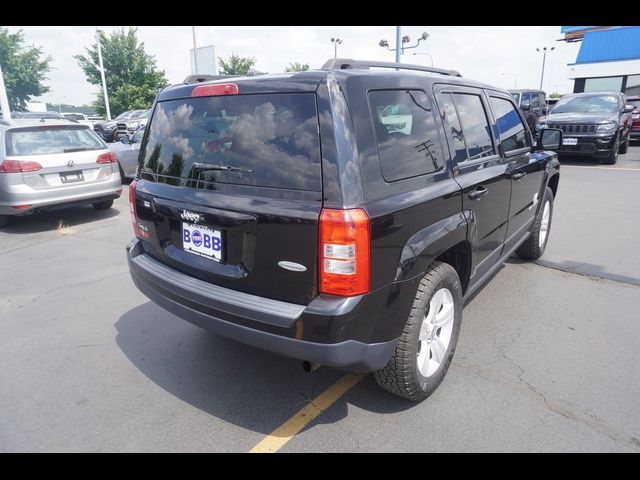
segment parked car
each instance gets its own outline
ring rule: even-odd
[[[106,142],[114,142],[118,141],[119,137],[117,130],[117,123],[126,120],[143,112],[142,110],[130,110],[122,113],[112,120],[108,121],[97,122],[92,129]]]
[[[75,121],[82,124],[88,125],[92,129],[95,122],[90,121],[88,116],[82,113],[74,112],[63,112],[61,115],[65,118]]]
[[[560,169],[556,154],[542,148],[561,146],[561,130],[543,130],[539,144],[534,144],[524,118],[509,92],[464,78],[454,71],[392,63],[332,59],[320,70],[295,73],[287,76],[273,75],[170,86],[158,94],[141,148],[139,176],[128,187],[135,237],[126,248],[132,279],[144,294],[169,311],[203,328],[254,346],[302,360],[307,371],[321,364],[357,372],[374,371],[377,382],[388,391],[412,400],[423,400],[437,388],[451,363],[459,335],[463,305],[514,252],[527,260],[541,257],[548,241]]]
[[[64,119],[17,119],[10,122],[0,121],[0,227],[5,226],[10,216],[21,216],[43,211],[63,205],[82,204],[92,204],[95,209],[108,209],[121,194],[122,186],[115,156],[104,143],[89,127]]]
[[[559,100],[551,112],[542,122],[537,125],[538,129],[550,127],[560,129],[564,132],[563,144],[560,150],[561,155],[578,155],[601,159],[604,164],[613,164],[617,162],[618,154],[627,152],[631,136],[631,113],[634,107],[626,103],[626,96],[619,92],[589,92],[566,95]]]
[[[138,111],[139,113],[117,123],[117,131],[119,137],[133,135],[138,129],[143,128],[146,124],[149,116],[150,110],[146,110],[142,111]]]
[[[514,100],[523,113],[530,130],[533,132],[537,123],[539,122],[539,118],[547,114],[547,102],[545,92],[540,90],[515,89],[513,90],[509,90]]]
[[[128,134],[121,137],[120,142],[116,142],[110,145],[109,147],[116,155],[119,165],[121,177],[123,182],[128,179],[134,179],[138,165],[138,157],[141,143],[144,133],[144,127],[141,128],[132,135],[130,140]]]
[[[632,116],[631,137],[632,140],[640,140],[640,96],[627,96],[627,103],[633,106]]]

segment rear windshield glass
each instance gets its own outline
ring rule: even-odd
[[[29,155],[56,154],[74,151],[101,149],[106,148],[102,143],[88,127],[68,126],[49,126],[47,127],[31,127],[9,130],[6,136],[6,143],[7,155],[12,156]]]
[[[225,183],[278,188],[321,191],[320,154],[315,94],[259,94],[193,98],[167,101],[158,103],[152,117],[147,138],[140,157],[142,178],[177,185],[213,189],[215,183]]]

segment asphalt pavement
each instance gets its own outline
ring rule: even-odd
[[[0,235],[0,451],[168,451],[243,452],[252,448],[345,374],[326,368],[304,374],[300,362],[244,346],[194,327],[148,301],[130,282],[124,248],[132,236],[126,193],[110,211],[96,211],[89,207],[76,207],[18,220]],[[459,344],[449,373],[435,394],[418,405],[381,391],[369,374],[281,448],[283,452],[334,451],[469,451],[640,452],[640,266],[638,206],[640,202],[640,146],[634,146],[611,167],[584,160],[563,161],[549,242],[545,255],[534,264],[512,258],[465,308]]]

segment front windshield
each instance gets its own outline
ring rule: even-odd
[[[611,95],[586,95],[584,96],[578,96],[559,100],[553,109],[553,113],[614,113],[618,111],[618,97]]]
[[[511,93],[512,96],[517,106],[518,104],[519,106],[519,102],[520,94],[518,93]]]
[[[117,116],[115,120],[121,120],[125,119],[129,117],[131,113],[130,111],[126,111]]]

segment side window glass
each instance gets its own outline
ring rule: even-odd
[[[134,135],[132,138],[131,144],[132,143],[139,143],[143,140],[142,139],[144,133],[144,129],[139,129]]]
[[[444,164],[443,156],[433,110],[425,92],[420,90],[383,90],[369,92],[368,96],[373,124],[380,158],[382,173],[385,180],[390,182],[431,173],[442,168]]]
[[[464,161],[467,159],[467,152],[463,134],[461,124],[452,99],[451,94],[445,93],[440,96],[440,101],[444,115],[445,128],[447,128],[450,133],[453,140],[453,159],[456,164]]]
[[[509,101],[502,98],[490,97],[490,99],[500,133],[500,141],[503,147],[505,153],[530,146],[528,136],[524,125],[514,105]]]
[[[532,94],[523,92],[522,94],[522,98],[520,106],[522,109],[529,108],[531,104],[531,95]]]
[[[530,104],[531,108],[538,108],[539,106],[539,94],[537,93],[532,93],[531,96],[531,102]]]
[[[489,124],[485,110],[480,95],[470,94],[453,93],[452,96],[461,124],[468,151],[468,160],[471,161],[494,155],[495,153],[491,137]]]

